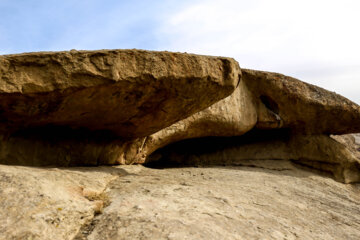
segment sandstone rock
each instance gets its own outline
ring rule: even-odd
[[[325,175],[302,170],[290,162],[278,160],[259,160],[243,163],[250,166],[224,167],[151,169],[138,165],[116,167],[74,168],[65,169],[21,167],[0,165],[0,239],[66,240],[71,239],[179,239],[355,239],[360,239],[360,190],[359,185],[347,185],[336,182]],[[104,208],[100,209],[102,203]]]
[[[82,225],[85,225],[92,221],[94,215],[100,213],[109,202],[106,192],[106,186],[118,176],[126,174],[126,172],[120,170],[115,172],[105,168],[75,168],[69,169],[47,168],[37,168],[10,166],[0,165],[0,240],[21,239],[73,239],[78,233]]]
[[[155,132],[195,113],[224,98],[233,92],[239,81],[240,69],[236,61],[230,58],[214,57],[187,54],[164,52],[155,52],[136,50],[102,50],[98,51],[42,52],[0,56],[0,132],[7,133],[26,128],[42,127],[46,125],[64,126],[72,128],[84,128],[92,130],[107,130],[118,136],[131,138],[146,136]]]
[[[360,107],[337,94],[280,74],[245,69],[242,76],[237,62],[229,58],[202,56],[187,54],[133,50],[103,50],[99,51],[77,51],[50,53],[34,53],[0,56],[0,163],[9,165],[60,166],[144,163],[163,170],[151,169],[137,165],[112,167],[80,168],[38,168],[0,165],[0,239],[220,239],[360,239],[359,184],[346,185],[335,182],[331,177],[343,183],[360,183],[360,135],[328,135],[360,132]],[[198,168],[178,168],[190,165]]]
[[[338,133],[344,133],[360,130],[360,107],[339,95],[320,88],[280,74],[244,69],[241,83],[236,91],[228,98],[215,104],[207,109],[196,114],[148,137],[143,145],[142,156],[149,156],[145,161],[149,162],[158,160],[162,158],[170,164],[184,165],[203,165],[242,164],[244,160],[265,159],[275,159],[290,160],[322,171],[331,172],[338,181],[351,183],[360,181],[360,158],[359,151],[352,151],[349,143],[335,141],[326,135],[327,132]],[[280,129],[280,131],[254,131],[258,134],[246,134],[242,138],[218,139],[210,138],[202,140],[197,139],[165,149],[165,158],[163,157],[164,151],[150,155],[153,151],[170,143],[190,138],[214,136],[240,136],[254,127],[261,130],[272,129]],[[144,162],[137,156],[136,161]],[[234,128],[239,125],[243,123],[242,127]],[[236,100],[236,96],[241,98]],[[189,153],[190,148],[193,152]]]
[[[346,146],[347,149],[359,159],[360,159],[360,141],[356,140],[360,137],[360,134],[347,134],[343,135],[331,135],[331,138],[335,139],[338,142],[345,146]]]
[[[148,160],[148,166],[156,166],[160,165],[171,166],[202,166],[217,165],[240,166],[252,161],[261,160],[286,160],[324,172],[329,173],[338,181],[346,183],[353,183],[360,182],[360,151],[354,150],[352,146],[343,140],[348,136],[336,136],[335,140],[325,135],[296,135],[292,134],[287,131],[253,131],[240,137],[224,138],[213,138],[193,139],[176,143],[168,146],[154,153]]]
[[[178,141],[191,138],[214,136],[239,136],[249,131],[254,127],[261,129],[290,129],[294,135],[309,134],[314,135],[331,133],[338,134],[360,131],[360,107],[341,96],[323,89],[280,74],[245,69],[242,80],[235,92],[230,96],[206,109],[195,114],[143,139],[142,148],[133,156],[129,156],[134,162],[143,163],[146,157],[157,149]],[[324,154],[320,161],[327,162],[327,157]],[[321,147],[321,143],[317,141],[315,145]],[[295,158],[303,158],[298,154]],[[288,159],[292,157],[287,153]],[[135,146],[140,145],[136,141]],[[346,162],[345,157],[342,164]],[[337,158],[339,162],[341,158]]]
[[[92,240],[119,239],[354,239],[358,239],[360,235],[360,230],[359,186],[351,186],[338,183],[328,178],[294,168],[291,163],[280,161],[264,161],[255,167],[182,168],[157,170],[143,169],[135,175],[128,175],[111,183],[109,195],[112,201],[111,205],[100,215],[95,218],[96,225],[92,232],[82,239]]]
[[[100,51],[79,51],[51,53],[35,53],[0,57],[0,116],[4,121],[0,125],[0,163],[39,166],[63,166],[142,163],[158,160],[159,154],[153,152],[172,143],[191,138],[244,136],[241,140],[232,137],[230,146],[206,148],[203,153],[205,157],[199,157],[195,162],[193,153],[190,162],[184,154],[189,146],[177,150],[180,161],[201,164],[239,164],[243,160],[272,159],[293,160],[320,170],[332,172],[337,180],[348,183],[360,181],[359,158],[358,152],[347,149],[348,142],[336,142],[326,135],[360,131],[360,107],[339,95],[281,74],[244,69],[242,78],[238,64],[233,59],[164,52],[153,52],[133,50],[106,50]],[[262,140],[262,135],[269,135],[265,144]],[[248,138],[252,133],[258,131],[257,137]],[[194,146],[201,140],[194,140]],[[281,132],[286,132],[285,138]],[[272,129],[277,131],[265,132]]]
[[[53,128],[48,132],[52,134],[47,135],[47,132],[35,131],[28,134],[5,136],[0,136],[0,163],[4,164],[13,165],[38,166],[94,166],[102,164],[125,164],[124,157],[124,153],[127,152],[127,141],[107,139],[102,136],[97,137],[92,135],[84,134],[81,131],[65,130],[61,133],[60,131],[53,131]]]
[[[252,99],[252,95],[248,90],[244,82],[241,82],[233,94],[206,109],[195,114],[145,138],[140,153],[133,157],[135,162],[142,163],[145,161],[145,157],[149,156],[152,152],[171,143],[186,139],[213,136],[240,136],[252,129],[255,125],[257,121],[257,116],[256,107]]]
[[[360,145],[360,134],[354,134],[354,138],[355,144]]]
[[[235,93],[208,108],[153,134],[146,137],[133,140],[128,140],[104,139],[100,136],[95,137],[90,134],[79,131],[66,131],[66,129],[61,129],[50,136],[47,133],[55,130],[51,129],[43,132],[35,131],[9,137],[0,136],[0,158],[4,164],[16,164],[38,166],[56,165],[61,166],[83,165],[116,164],[143,163],[148,156],[155,150],[173,142],[189,138],[209,136],[234,136],[241,135],[253,128],[257,120],[257,115],[255,106],[252,100],[251,94],[247,89],[243,82],[240,82],[238,87]]]
[[[258,128],[266,129],[281,128],[289,128],[297,132],[301,132],[309,134],[317,134],[321,133],[328,134],[338,134],[355,133],[360,132],[360,107],[356,104],[345,98],[337,94],[318,87],[281,74],[246,69],[242,69],[243,76],[242,80],[245,81],[247,86],[254,96],[259,105],[258,110],[259,119],[257,125]]]

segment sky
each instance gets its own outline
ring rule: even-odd
[[[238,61],[241,67],[282,73],[338,93],[360,104],[360,1],[356,0],[214,0],[134,0],[130,1],[110,0],[0,0],[0,54],[8,54],[25,52],[42,51],[114,49],[132,49],[163,50],[232,57]]]

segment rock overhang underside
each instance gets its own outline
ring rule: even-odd
[[[230,58],[166,52],[157,52],[137,50],[100,50],[18,54],[0,56],[0,163],[14,165],[51,166],[68,166],[145,163],[167,160],[181,164],[229,164],[236,165],[249,160],[279,159],[290,160],[297,164],[329,172],[339,181],[348,183],[360,181],[360,164],[355,137],[350,147],[337,138],[329,136],[360,132],[360,109],[358,105],[339,95],[321,88],[281,74],[245,69],[241,69],[238,63]],[[195,151],[186,151],[192,146],[199,149]]]

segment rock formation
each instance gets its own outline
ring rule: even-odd
[[[265,150],[260,136],[268,135],[267,150],[260,154],[261,159],[274,159],[293,160],[312,167],[332,172],[337,180],[348,183],[360,181],[360,163],[359,158],[340,143],[330,138],[328,134],[342,134],[360,132],[360,107],[340,95],[280,74],[243,69],[233,59],[164,52],[154,52],[134,50],[104,50],[100,51],[77,51],[50,53],[36,53],[1,56],[0,61],[0,120],[0,163],[42,166],[62,166],[142,163],[157,160],[151,153],[172,143],[187,139],[210,137],[234,137],[249,133],[257,136],[246,154],[241,154],[244,143],[247,149],[246,134],[236,147],[238,153],[232,162],[259,158],[259,149]],[[217,164],[226,163],[226,159],[217,158]]]
[[[134,50],[115,50],[111,51],[76,51],[51,53],[35,53],[0,56],[0,132],[11,132],[27,128],[43,127],[47,125],[64,126],[72,128],[85,128],[91,130],[106,130],[120,137],[132,138],[146,136],[172,124],[205,108],[227,96],[233,92],[239,80],[240,69],[235,61],[229,58],[221,58],[165,52],[154,52]]]
[[[348,183],[360,181],[360,158],[350,151],[342,144],[330,138],[328,134],[342,134],[360,131],[360,107],[341,96],[323,89],[280,74],[250,70],[246,69],[242,71],[243,76],[240,84],[232,95],[206,109],[172,125],[146,138],[142,156],[147,156],[155,150],[171,143],[186,139],[213,136],[240,136],[251,130],[257,133],[244,136],[241,141],[234,138],[230,140],[230,148],[237,150],[230,155],[226,153],[227,146],[224,146],[225,139],[221,139],[212,147],[208,147],[212,140],[204,147],[203,152],[213,155],[214,150],[220,147],[219,153],[214,155],[213,164],[239,164],[242,160],[261,159],[273,159],[294,160],[303,164],[322,170],[332,172],[337,180]],[[179,163],[190,162],[185,159],[184,154],[191,145],[199,146],[198,139],[176,150],[181,154]],[[208,155],[191,163],[201,164],[210,160]],[[264,141],[263,135],[267,136]]]
[[[278,127],[291,129],[295,132],[309,134],[343,134],[360,132],[360,106],[337,94],[318,87],[281,74],[243,69],[243,80],[247,82],[247,86],[257,100],[261,101],[258,112],[261,112],[262,116],[258,121],[257,127],[264,129],[272,129]],[[265,106],[266,110],[262,110]]]
[[[359,183],[360,179],[360,134],[350,134],[360,132],[360,107],[342,96],[284,75],[240,68],[237,62],[231,58],[203,56],[189,54],[135,50],[101,50],[18,54],[0,56],[0,211],[0,239],[252,239],[360,239]]]
[[[274,160],[244,161],[243,166],[153,169],[139,165],[87,168],[37,168],[0,165],[0,240],[24,239],[45,240],[79,240],[83,239],[96,240],[131,239],[210,239],[317,239],[321,240],[336,239],[358,240],[360,236],[360,189],[358,184],[349,185],[336,182],[326,175],[300,169],[288,161]]]

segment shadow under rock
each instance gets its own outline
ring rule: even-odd
[[[158,169],[191,167],[214,168],[227,168],[232,169],[236,168],[240,170],[264,172],[280,175],[294,176],[299,177],[307,177],[317,175],[333,178],[333,173],[316,169],[303,165],[299,162],[288,158],[288,153],[283,153],[289,150],[287,143],[290,137],[291,132],[287,129],[276,130],[253,130],[241,136],[233,137],[207,137],[180,141],[169,145],[157,150],[147,158],[144,166],[150,168]]]
[[[0,168],[2,166],[18,168],[30,169],[47,171],[60,171],[75,172],[90,173],[94,173],[98,172],[103,173],[107,173],[113,175],[120,176],[137,175],[123,168],[121,168],[114,166],[106,166],[76,167],[58,167],[54,166],[44,167],[33,166],[15,165],[10,165],[0,164]]]

